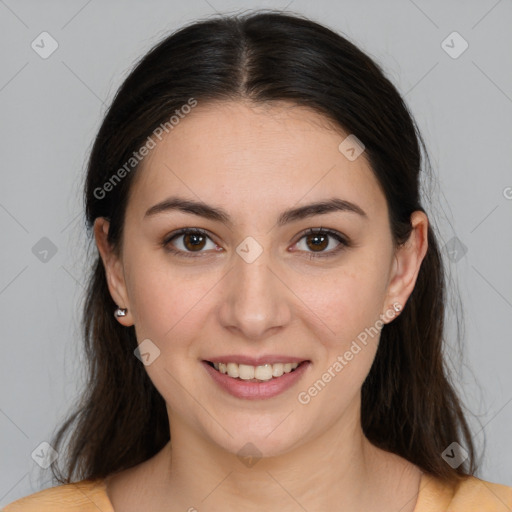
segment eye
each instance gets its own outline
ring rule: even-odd
[[[195,257],[200,256],[204,248],[209,249],[218,250],[218,246],[212,241],[207,232],[201,229],[197,228],[192,229],[188,228],[184,228],[167,236],[163,242],[162,245],[169,251],[180,256],[191,257]],[[212,245],[208,248],[207,246],[208,240]],[[192,253],[199,253],[197,255]]]
[[[199,228],[183,228],[167,236],[162,244],[166,250],[178,256],[191,257],[198,257],[203,255],[203,249],[218,251],[222,250],[211,239],[207,232]],[[334,256],[346,247],[350,247],[350,243],[344,236],[337,232],[332,230],[321,228],[311,228],[304,232],[296,245],[299,250],[309,253],[309,258]],[[300,247],[303,239],[306,246]],[[207,248],[208,241],[212,244]]]
[[[348,240],[339,233],[335,231],[321,228],[311,228],[304,233],[299,241],[296,245],[299,250],[304,250],[311,253],[309,255],[310,258],[319,257],[326,257],[335,255],[346,247],[350,246]],[[305,242],[301,249],[300,244],[303,239]],[[311,252],[307,250],[311,248]],[[329,248],[331,250],[325,250]]]

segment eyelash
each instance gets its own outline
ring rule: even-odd
[[[300,237],[296,243],[300,242],[305,237],[309,235],[318,235],[318,234],[330,236],[339,242],[339,244],[335,249],[324,252],[308,252],[310,259],[330,257],[334,256],[344,249],[352,246],[349,240],[336,231],[319,227],[321,228],[310,228],[301,234]],[[213,241],[207,232],[200,228],[184,228],[172,233],[163,240],[162,246],[171,253],[181,257],[191,257],[193,258],[202,257],[202,250],[195,253],[191,251],[184,251],[174,248],[170,243],[176,238],[183,235],[198,234],[208,238],[213,242]]]

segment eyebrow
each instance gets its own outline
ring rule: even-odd
[[[232,222],[231,218],[227,212],[221,208],[209,205],[205,203],[173,196],[166,199],[149,208],[144,215],[145,218],[175,210],[193,214],[199,216],[231,226]],[[280,214],[277,223],[278,226],[282,226],[288,223],[319,215],[337,211],[342,212],[354,213],[366,219],[368,218],[366,212],[356,204],[349,201],[337,198],[331,198],[331,199],[313,203],[303,206],[286,210]]]

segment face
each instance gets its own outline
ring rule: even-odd
[[[172,130],[146,158],[133,183],[126,213],[121,256],[111,257],[100,237],[108,225],[97,221],[95,228],[99,247],[106,266],[111,294],[118,305],[128,308],[128,315],[118,320],[125,325],[134,325],[141,352],[148,353],[146,371],[168,406],[172,434],[182,426],[206,441],[234,453],[250,442],[265,456],[278,455],[321,437],[336,428],[351,428],[359,421],[360,389],[372,365],[382,325],[392,320],[392,303],[404,304],[412,290],[425,249],[426,219],[415,216],[413,243],[399,252],[393,245],[386,201],[363,153],[353,161],[337,148],[348,134],[332,127],[323,117],[309,109],[283,104],[262,107],[235,102],[199,105]],[[305,208],[311,204],[331,202],[331,207]],[[180,207],[172,200],[191,202]]]

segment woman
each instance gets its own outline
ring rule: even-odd
[[[368,510],[414,512],[457,510],[500,511],[512,506],[512,488],[478,479],[471,435],[458,397],[450,383],[442,356],[445,281],[439,247],[419,196],[422,138],[400,95],[377,65],[349,41],[312,21],[274,12],[199,21],[166,38],[144,57],[121,86],[100,128],[91,154],[85,188],[86,217],[98,250],[94,257],[84,313],[84,335],[91,377],[82,402],[51,443],[58,453],[66,432],[73,428],[65,470],[51,466],[59,485],[20,499],[4,511],[99,510],[105,512],[202,510]]]

